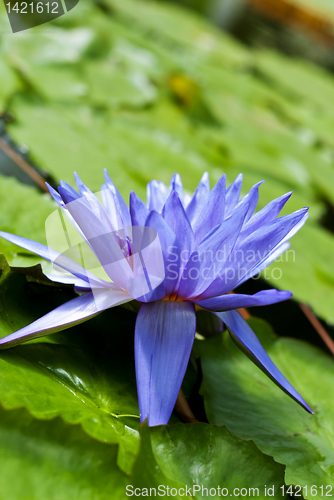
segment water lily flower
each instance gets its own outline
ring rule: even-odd
[[[231,335],[265,373],[290,396],[312,414],[309,406],[273,363],[248,324],[235,309],[273,304],[289,299],[292,292],[272,289],[249,295],[229,292],[264,269],[289,247],[289,240],[301,227],[307,219],[307,207],[285,216],[277,217],[292,193],[286,194],[272,201],[255,214],[261,181],[252,187],[248,194],[240,198],[242,179],[240,174],[226,190],[226,176],[222,176],[211,191],[208,173],[204,174],[192,196],[184,193],[180,176],[175,173],[168,189],[164,183],[153,180],[147,185],[147,205],[131,191],[129,209],[105,170],[105,183],[102,187],[102,203],[82,182],[75,173],[78,191],[62,181],[57,191],[48,185],[50,193],[105,272],[103,279],[83,266],[65,252],[60,252],[26,238],[2,232],[0,236],[54,263],[67,274],[63,277],[48,275],[52,279],[66,283],[73,283],[79,295],[31,324],[0,340],[0,348],[6,348],[45,335],[65,329],[88,319],[105,309],[133,300],[141,303],[135,325],[135,365],[141,422],[147,418],[150,426],[167,424],[182,384],[191,352],[196,330],[196,308],[202,308],[215,314],[225,323]],[[157,232],[161,259],[155,249],[148,259],[135,258],[135,228],[146,228]]]

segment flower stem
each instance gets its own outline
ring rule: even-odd
[[[299,303],[299,306],[307,318],[313,326],[324,342],[332,354],[334,355],[334,342],[320,322],[311,310],[307,305],[303,303]]]
[[[181,388],[175,404],[175,410],[184,421],[188,423],[199,422],[195,417],[191,409],[188,404]]]
[[[251,318],[251,314],[249,312],[246,308],[241,308],[237,309],[237,310],[244,319],[246,320]]]

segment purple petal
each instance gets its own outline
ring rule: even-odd
[[[60,181],[60,186],[58,187],[58,191],[62,198],[65,204],[70,203],[75,200],[81,197],[81,195],[67,183],[63,181]]]
[[[140,417],[142,423],[148,416],[148,425],[151,426],[167,424],[175,404],[189,360],[196,330],[196,318],[194,305],[189,302],[160,301],[142,305],[137,316],[135,332],[135,354],[136,372]]]
[[[304,225],[309,216],[307,212],[305,213],[306,208],[304,211],[304,214],[297,224],[295,224],[285,236],[282,240],[281,240],[275,245],[273,247],[268,254],[265,255],[255,266],[251,266],[250,270],[241,278],[235,286],[236,287],[252,277],[259,273],[279,257],[282,253],[288,249],[290,245],[287,241]],[[282,220],[285,217],[281,217]]]
[[[208,288],[219,272],[221,268],[225,266],[234,247],[248,210],[248,206],[244,205],[229,218],[225,220],[208,234],[192,254],[189,259],[184,269],[178,291],[179,297],[188,298],[192,298],[196,297],[202,293]]]
[[[224,294],[232,290],[238,285],[250,277],[252,271],[259,267],[261,263],[270,257],[284,242],[295,234],[305,222],[308,208],[304,208],[286,216],[279,217],[273,221],[257,230],[244,240],[237,244],[232,252],[228,263],[213,282],[199,298],[200,300]]]
[[[47,183],[45,183],[51,195],[56,202],[63,211],[66,216],[79,233],[83,239],[85,239],[79,227],[71,215],[68,211],[66,205],[63,200],[63,199],[58,192],[54,189],[46,182]],[[73,198],[72,201],[74,201]]]
[[[210,231],[224,220],[225,204],[226,177],[225,173],[217,182],[212,191],[211,191],[203,210],[194,226],[195,244],[198,245]]]
[[[158,211],[156,212],[161,213],[163,207],[167,199],[169,192],[166,186],[163,182],[155,181],[157,180],[151,180],[147,185],[147,207],[150,211],[153,210]]]
[[[120,291],[108,290],[104,291],[100,290],[93,293],[91,292],[75,298],[55,309],[36,321],[12,334],[0,339],[0,348],[7,348],[36,338],[54,333],[69,328],[89,319],[105,309],[130,301],[131,299],[128,294]]]
[[[149,213],[149,212],[146,206],[142,200],[136,195],[134,191],[131,191],[130,196],[130,214],[133,227],[134,226],[144,226]]]
[[[103,287],[107,289],[119,290],[117,286],[112,283],[106,282],[103,280],[99,280],[98,284],[90,281],[89,283],[73,275],[62,275],[58,273],[44,273],[47,278],[53,282],[71,285],[74,285],[74,290],[79,293],[86,292],[103,288]]]
[[[260,181],[252,187],[248,193],[243,197],[237,205],[234,210],[236,210],[241,206],[245,204],[247,204],[249,208],[245,218],[245,224],[252,217],[258,202],[259,196],[259,186],[265,181]]]
[[[197,220],[200,214],[203,210],[206,202],[210,193],[210,184],[209,175],[206,171],[202,177],[190,201],[187,206],[186,212],[189,220],[192,226],[193,227]]]
[[[106,282],[100,279],[66,256],[40,243],[18,236],[8,233],[0,231],[0,236],[9,241],[29,251],[34,253],[51,262],[56,262],[57,265],[68,272],[90,284],[94,284],[98,287],[105,287]],[[111,284],[107,285],[111,287]]]
[[[237,343],[260,369],[284,391],[302,406],[310,413],[313,414],[313,412],[308,405],[300,395],[281,373],[269,357],[253,331],[248,324],[237,311],[228,311],[230,312],[215,313],[226,325],[230,331],[233,339]]]
[[[111,226],[115,231],[123,228],[122,222],[119,215],[115,204],[114,197],[111,191],[106,184],[101,184],[101,194],[102,202],[109,219]]]
[[[236,288],[243,283],[254,276],[258,274],[272,263],[290,247],[290,242],[284,242],[284,243],[277,245],[273,251],[255,267],[252,269],[245,275],[241,278],[234,288]]]
[[[116,207],[119,214],[122,222],[122,226],[125,228],[131,225],[131,220],[129,210],[123,198],[120,194],[118,190],[110,178],[108,174],[107,169],[104,169],[104,173],[106,184],[113,194],[115,202]]]
[[[233,182],[228,188],[226,192],[226,194],[225,218],[226,218],[230,215],[237,205],[239,201],[242,185],[243,179],[243,175],[239,174]]]
[[[74,276],[68,275],[64,275],[49,273],[44,273],[45,276],[50,280],[57,283],[67,284],[72,285],[72,284],[79,288],[82,288],[87,289],[87,287],[92,288],[87,282],[81,279]]]
[[[163,255],[165,270],[165,277],[164,281],[165,295],[170,295],[174,289],[178,279],[178,273],[180,258],[178,251],[178,247],[175,234],[160,214],[155,211],[151,211],[146,221],[145,226],[154,228],[157,231],[159,238]]]
[[[255,214],[245,225],[242,231],[240,236],[244,238],[248,236],[253,232],[258,229],[262,226],[267,224],[276,218],[279,214],[285,204],[291,196],[292,191],[270,202],[262,209]]]
[[[131,268],[120,247],[118,235],[113,229],[109,219],[103,207],[97,199],[93,202],[83,197],[68,204],[67,208],[70,213],[80,228],[85,238],[107,274],[113,282],[126,291],[128,282],[132,279],[133,275]],[[125,240],[125,231],[123,235]]]
[[[162,213],[164,219],[172,230],[176,237],[175,245],[177,246],[176,252],[180,257],[175,268],[175,269],[178,274],[178,281],[180,280],[184,267],[194,248],[194,234],[182,203],[176,191],[172,191],[165,204]]]
[[[51,195],[58,205],[62,208],[66,205],[65,204],[62,198],[59,193],[46,182],[45,183]]]
[[[261,291],[253,295],[239,294],[228,294],[194,302],[205,309],[212,311],[218,311],[218,312],[231,310],[240,308],[269,305],[287,300],[292,297],[292,293],[289,291],[279,291],[275,289]]]
[[[184,196],[183,189],[182,181],[180,175],[177,173],[175,173],[172,177],[169,185],[170,191],[176,191],[182,203],[183,203]]]

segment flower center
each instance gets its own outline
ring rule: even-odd
[[[177,296],[177,292],[172,293],[170,296],[168,296],[165,297],[161,300],[168,301],[183,301],[183,299],[182,298]]]

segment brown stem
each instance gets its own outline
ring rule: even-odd
[[[303,303],[299,303],[299,306],[307,318],[313,326],[324,342],[332,354],[334,355],[334,343],[332,339],[324,328],[320,322],[307,305]]]
[[[244,319],[246,320],[251,318],[251,314],[249,312],[246,308],[241,308],[237,309],[237,310]]]
[[[188,423],[199,422],[195,417],[187,402],[182,390],[181,388],[175,404],[175,410],[184,421]]]
[[[28,176],[36,182],[36,183],[43,191],[48,192],[44,179],[14,150],[0,137],[0,147],[6,155],[14,161]]]

